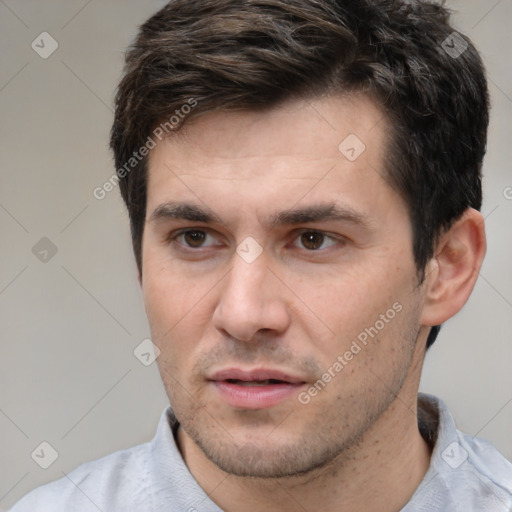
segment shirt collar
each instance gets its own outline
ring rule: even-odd
[[[148,459],[149,477],[153,499],[153,511],[158,512],[173,510],[178,510],[186,512],[222,512],[201,488],[189,471],[179,451],[174,435],[179,425],[170,406],[162,414],[159,422],[156,435],[150,444]]]

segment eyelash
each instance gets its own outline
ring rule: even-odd
[[[202,249],[203,250],[214,246],[216,245],[193,247],[177,239],[191,232],[198,232],[205,233],[207,237],[212,236],[209,230],[196,228],[187,228],[171,234],[166,238],[169,243],[176,243],[180,245],[183,250],[197,252]],[[322,245],[327,241],[333,242],[327,248],[327,249],[337,243],[345,244],[345,240],[343,237],[331,235],[321,230],[307,229],[302,229],[293,235],[293,241],[298,240],[303,235],[307,233],[319,235],[323,236],[324,238]],[[322,249],[309,249],[302,247],[301,249],[309,253],[321,252],[326,250],[326,248]]]

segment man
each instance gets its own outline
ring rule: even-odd
[[[510,511],[512,507],[512,465],[487,442],[460,433],[444,404],[434,396],[417,395],[425,351],[434,342],[440,325],[459,311],[470,296],[485,254],[484,222],[481,213],[481,171],[488,120],[488,95],[482,63],[470,41],[450,28],[446,9],[432,1],[250,0],[174,0],[145,23],[127,57],[125,73],[118,90],[111,139],[121,191],[129,212],[136,263],[160,371],[172,407],[163,414],[154,441],[83,465],[63,479],[33,491],[14,507],[13,511],[313,511]]]

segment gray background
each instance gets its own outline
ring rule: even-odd
[[[0,510],[5,509],[31,488],[64,475],[81,462],[151,439],[159,416],[167,402],[155,364],[147,368],[134,357],[133,350],[149,334],[131,252],[127,216],[116,188],[100,202],[91,193],[114,173],[107,146],[113,92],[121,71],[123,50],[131,40],[138,24],[165,3],[161,1],[37,0],[0,0],[0,44],[2,59],[0,75],[0,242],[1,246],[0,289],[1,356],[0,361]],[[487,63],[493,107],[489,146],[485,167],[485,200],[483,212],[486,217],[489,250],[473,296],[462,312],[445,325],[437,343],[427,358],[421,389],[440,396],[448,403],[461,429],[490,440],[512,460],[512,343],[512,240],[510,234],[512,206],[511,146],[512,89],[510,64],[512,1],[506,0],[488,2],[461,0],[447,3],[458,11],[454,25],[474,40]],[[59,456],[47,470],[40,468],[30,456],[43,440],[53,445]],[[42,59],[30,46],[41,32],[48,31],[60,46],[48,59]],[[42,262],[32,251],[44,236],[58,248]]]

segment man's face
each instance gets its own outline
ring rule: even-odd
[[[411,225],[404,202],[386,181],[383,164],[387,127],[380,110],[368,99],[354,96],[302,102],[294,101],[267,112],[210,113],[189,123],[180,135],[161,142],[150,154],[146,221],[143,243],[142,288],[153,340],[160,350],[159,367],[171,404],[185,434],[220,468],[236,475],[271,477],[299,474],[321,466],[361,441],[363,434],[398,404],[394,397],[419,379],[418,351],[414,347],[420,326],[422,299],[413,258]]]

